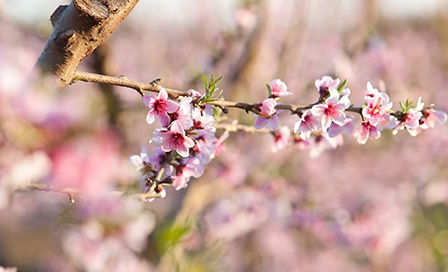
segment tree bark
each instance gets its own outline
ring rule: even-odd
[[[53,31],[36,64],[36,69],[43,73],[50,73],[55,75],[59,79],[62,86],[70,84],[77,68],[81,61],[90,54],[103,42],[109,38],[109,37],[127,16],[139,0],[74,0],[68,5],[63,5],[58,7],[52,14],[50,19],[53,26]]]

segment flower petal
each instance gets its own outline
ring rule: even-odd
[[[258,116],[254,124],[254,126],[256,129],[260,129],[267,125],[267,119],[263,117],[259,116]]]

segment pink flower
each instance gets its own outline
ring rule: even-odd
[[[338,87],[340,83],[340,80],[338,79],[333,79],[332,77],[328,76],[323,76],[322,78],[315,81],[315,85],[318,90],[321,97],[325,97],[328,95],[329,91],[329,89],[334,89]]]
[[[344,112],[350,105],[350,101],[347,95],[340,98],[339,92],[335,89],[330,89],[330,96],[326,100],[324,104],[319,104],[312,107],[311,111],[314,116],[321,118],[322,128],[325,130],[329,128],[332,122],[336,124],[341,126],[346,123],[346,116]]]
[[[185,163],[180,165],[176,167],[176,175],[172,177],[173,185],[173,187],[177,190],[179,190],[183,188],[186,188],[191,177],[199,178],[203,174],[204,170],[204,166],[201,163],[199,159],[195,158],[191,158],[185,161]]]
[[[183,174],[189,177],[193,177],[198,178],[203,175],[204,171],[204,166],[198,158],[189,158],[185,163],[184,169],[183,170]]]
[[[355,129],[353,123],[354,117],[350,115],[347,115],[346,123],[344,125],[340,126],[334,123],[332,123],[328,130],[328,133],[329,137],[335,137],[341,133],[342,132],[343,132],[348,135],[352,135]]]
[[[156,115],[161,123],[161,125],[165,127],[169,125],[170,121],[170,117],[169,117],[168,113],[172,113],[176,111],[178,107],[177,103],[172,101],[168,100],[168,96],[166,90],[162,88],[159,93],[158,96],[154,95],[145,95],[143,98],[143,103],[150,108],[149,109],[146,120],[148,124],[154,123]]]
[[[197,91],[193,89],[189,89],[188,92],[191,96],[191,97],[195,98],[199,98],[203,96]]]
[[[161,149],[165,152],[176,151],[180,156],[185,157],[189,157],[189,148],[192,148],[195,144],[193,140],[189,137],[185,135],[185,131],[181,124],[177,121],[173,121],[170,126],[168,131],[165,131],[158,133],[161,138]]]
[[[279,130],[275,132],[274,137],[274,142],[272,148],[272,152],[276,152],[280,150],[285,149],[288,145],[291,133],[288,127],[284,126],[282,126]]]
[[[362,109],[362,114],[364,118],[368,120],[371,125],[376,126],[386,120],[389,120],[389,113],[386,112],[391,109],[393,105],[392,102],[389,102],[389,97],[386,93],[380,92],[377,89],[373,88],[370,82],[367,82],[367,88],[368,90],[365,99],[366,103],[367,101],[367,106]]]
[[[393,131],[393,135],[396,135],[400,129],[401,130],[406,129],[409,133],[412,136],[416,136],[420,131],[420,119],[421,119],[423,115],[421,111],[423,110],[424,103],[421,102],[421,97],[419,97],[417,105],[415,108],[411,108],[406,112],[404,114],[400,121],[399,121],[397,126],[395,127]]]
[[[447,114],[444,112],[437,110],[431,109],[427,109],[423,111],[423,115],[424,119],[423,120],[423,124],[421,124],[421,128],[424,129],[432,128],[436,126],[437,125],[445,123],[447,120]]]
[[[369,138],[373,139],[377,139],[379,138],[381,134],[379,129],[371,124],[370,123],[369,121],[364,121],[358,129],[354,132],[354,136],[357,140],[359,144],[365,144]]]
[[[194,136],[196,140],[196,145],[193,147],[192,152],[192,156],[194,156],[198,158],[202,163],[209,163],[215,156],[215,143],[217,142],[217,138],[215,136],[215,131],[213,130],[201,130],[199,134]]]
[[[148,156],[148,159],[150,163],[157,171],[161,169],[162,165],[164,165],[164,164],[166,160],[166,153],[159,147],[154,150],[152,154]]]
[[[319,120],[315,117],[311,111],[312,110],[306,110],[302,115],[300,119],[295,123],[294,128],[294,133],[299,133],[300,135],[303,139],[307,139],[309,138],[312,131],[320,128],[321,126]]]
[[[187,177],[183,175],[181,173],[179,174],[174,175],[176,176],[172,176],[172,181],[173,187],[177,190],[181,190],[179,189],[186,188],[188,185],[188,183],[190,179],[190,177]]]
[[[276,111],[275,107],[277,104],[276,100],[272,98],[268,98],[263,101],[259,107],[259,114],[263,116],[258,116],[255,122],[254,127],[258,129],[260,129],[266,126],[270,129],[273,130],[277,129],[279,125],[279,120],[277,115],[275,115]]]
[[[207,110],[203,110],[197,107],[193,109],[192,114],[193,121],[193,125],[192,125],[195,130],[202,130],[206,129],[214,131],[216,130],[214,126],[213,127],[215,120],[213,116],[214,115],[209,114]]]
[[[140,155],[134,155],[129,158],[130,161],[137,169],[139,171],[145,176],[151,172],[151,168],[152,163],[150,161],[150,157],[148,156],[146,148],[142,147]]]
[[[270,97],[274,98],[287,96],[292,95],[292,93],[287,91],[287,85],[279,79],[275,79],[271,81],[269,85],[270,85],[271,91],[271,95]]]
[[[181,124],[184,129],[189,129],[193,124],[192,117],[192,104],[191,106],[192,98],[190,97],[184,97],[180,102],[177,111],[173,112],[170,116],[172,121],[173,121],[177,120],[179,124]]]

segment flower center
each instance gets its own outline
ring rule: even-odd
[[[193,126],[194,128],[200,130],[198,129],[203,129],[204,127],[202,125],[201,121],[193,120]]]
[[[173,144],[177,146],[182,145],[183,145],[184,141],[185,141],[184,137],[185,136],[180,133],[175,133],[172,135],[172,139],[171,139]]]
[[[154,108],[155,110],[158,114],[162,112],[166,112],[167,110],[167,106],[168,108],[166,101],[158,99],[154,103]]]
[[[330,116],[334,114],[335,112],[335,110],[332,105],[328,105],[328,106],[325,110],[325,114],[327,115],[331,115]]]

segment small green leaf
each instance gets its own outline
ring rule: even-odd
[[[269,84],[266,84],[266,86],[268,90],[268,96],[270,97],[272,94],[272,90]]]
[[[405,108],[402,102],[400,100],[399,104],[402,111],[406,110],[405,109]]]
[[[338,90],[339,93],[341,93],[341,91],[345,88],[347,84],[347,80],[345,79],[339,86],[337,90]]]

